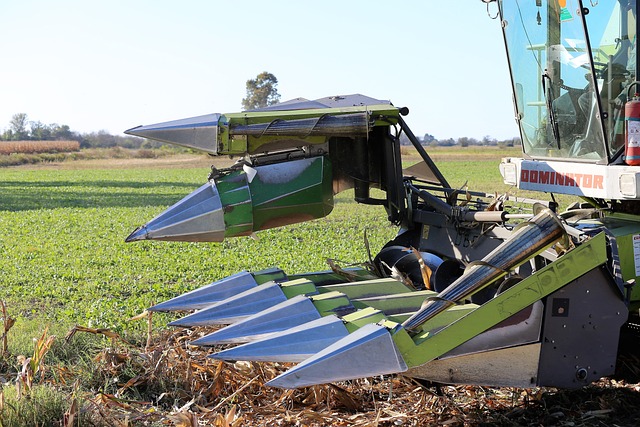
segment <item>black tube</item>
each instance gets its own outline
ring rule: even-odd
[[[428,205],[434,209],[438,212],[448,217],[451,217],[453,209],[452,206],[426,191],[419,189],[411,184],[406,183],[407,187],[412,191],[419,195],[424,201]]]

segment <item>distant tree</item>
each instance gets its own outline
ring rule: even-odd
[[[73,137],[71,139],[79,141],[81,148],[103,148],[120,147],[129,149],[148,148],[158,148],[164,145],[164,144],[160,142],[147,140],[143,138],[132,136],[113,135],[105,130],[100,130],[102,131],[80,134],[72,133]]]
[[[242,106],[244,110],[248,110],[265,107],[279,103],[280,99],[280,95],[277,90],[278,79],[274,75],[266,71],[265,71],[257,75],[257,78],[246,81],[246,97],[242,101]]]
[[[101,130],[96,133],[90,134],[93,141],[95,147],[107,148],[117,146],[116,138],[105,130]]]
[[[0,136],[0,140],[7,141],[13,140],[13,131],[10,129],[6,129]]]
[[[27,131],[28,118],[26,113],[15,113],[12,117],[9,123],[11,132],[11,140],[24,140],[28,138],[28,129]]]
[[[497,145],[497,140],[494,138],[488,135],[487,135],[485,136],[484,136],[481,142],[483,146],[493,146]]]
[[[497,141],[497,145],[502,148],[509,147],[519,146],[521,145],[521,141],[519,137],[514,137],[507,139],[503,140],[499,140]]]
[[[51,130],[49,126],[45,125],[39,121],[33,121],[29,123],[30,125],[30,139],[39,140],[51,140]]]
[[[436,141],[436,138],[432,135],[428,133],[427,133],[423,136],[422,143],[424,145],[429,145],[433,142]]]
[[[456,144],[462,147],[467,147],[470,145],[468,137],[459,137]]]
[[[59,140],[78,140],[78,135],[74,134],[70,129],[69,125],[59,125],[55,123],[49,125],[51,136],[52,139]]]

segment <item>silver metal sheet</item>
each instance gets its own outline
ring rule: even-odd
[[[381,100],[358,94],[351,94],[347,95],[331,96],[310,101],[304,98],[297,98],[269,106],[248,111],[282,111],[308,109],[335,108],[342,108],[356,106],[381,105],[384,104],[392,105],[389,100]]]
[[[253,341],[267,336],[320,318],[320,314],[310,299],[305,296],[299,295],[240,321],[191,342],[192,345],[212,346],[217,344],[242,343]]]
[[[218,125],[221,118],[220,114],[211,114],[137,127],[125,131],[125,133],[146,138],[178,145],[203,151],[213,154],[217,154],[218,144]]]
[[[265,338],[216,353],[210,356],[215,359],[224,360],[237,360],[283,362],[301,362],[332,344],[345,337],[349,334],[344,322],[334,315],[330,315],[283,331],[272,334]]]
[[[230,324],[245,319],[254,314],[287,300],[287,298],[278,284],[274,282],[270,282],[253,288],[214,304],[209,307],[177,320],[168,324],[172,326],[190,327],[211,325]]]
[[[246,271],[242,271],[231,276],[226,277],[210,284],[178,296],[149,308],[150,311],[186,311],[203,309],[215,303],[252,288],[258,285],[252,274]]]
[[[221,201],[217,188],[214,183],[207,183],[196,190],[132,233],[126,238],[126,242],[149,239],[175,241],[223,241],[225,233],[225,224]]]
[[[385,327],[374,324],[368,324],[335,343],[293,368],[270,381],[266,385],[283,388],[295,388],[365,377],[403,372],[407,370],[407,366],[395,344],[391,335]]]
[[[476,336],[442,356],[439,358],[441,359],[453,356],[475,353],[537,342],[540,337],[544,307],[542,301],[536,301],[533,305],[515,314],[510,318],[502,322],[490,329]]]
[[[540,343],[525,345],[477,353],[462,355],[439,360],[434,360],[425,364],[410,368],[405,375],[430,381],[455,384],[471,384],[489,386],[520,387],[526,388],[535,386],[539,365]]]

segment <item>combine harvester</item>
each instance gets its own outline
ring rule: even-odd
[[[351,188],[358,203],[380,205],[400,232],[377,255],[371,267],[291,275],[278,269],[238,273],[150,308],[156,311],[195,311],[171,324],[175,326],[228,325],[191,343],[195,345],[239,344],[211,356],[219,360],[300,362],[268,383],[272,386],[288,388],[394,373],[438,382],[527,387],[536,386],[579,387],[614,373],[620,334],[638,325],[640,258],[640,167],[640,99],[630,96],[638,86],[636,45],[637,11],[636,1],[486,0],[487,7],[495,8],[503,29],[513,87],[514,105],[523,143],[523,157],[503,159],[499,167],[506,183],[549,195],[550,201],[514,200],[529,204],[528,211],[508,211],[503,197],[452,189],[404,121],[405,109],[361,95],[337,96],[314,100],[298,99],[262,109],[231,114],[215,114],[134,128],[127,133],[239,159],[230,169],[214,170],[207,183],[134,232],[126,240],[157,240],[211,242],[326,216],[332,211],[334,194]],[[400,135],[406,134],[423,160],[403,171]],[[582,201],[558,214],[554,194],[577,195]],[[384,196],[372,197],[371,188],[381,189]]]

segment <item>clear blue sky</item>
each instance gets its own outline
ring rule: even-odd
[[[279,1],[149,0],[7,0],[0,2],[0,129],[6,129],[13,113],[26,112],[31,120],[69,125],[74,131],[87,132],[104,129],[114,134],[135,126],[211,113],[240,111],[246,81],[267,70],[279,78],[278,90],[284,100],[299,97],[311,99],[340,94],[360,93],[411,108],[407,121],[416,134],[430,133],[440,139],[459,136],[509,138],[519,134],[513,118],[510,87],[499,22],[488,18],[485,5],[479,0],[458,2],[427,0],[386,1],[370,0]]]

